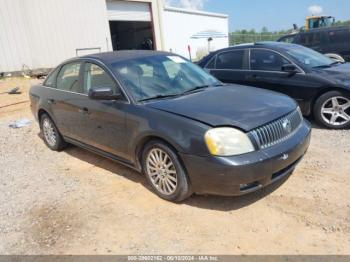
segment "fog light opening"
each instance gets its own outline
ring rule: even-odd
[[[257,181],[254,182],[245,184],[240,184],[240,190],[241,192],[248,191],[252,190],[252,189],[260,187],[260,183]]]

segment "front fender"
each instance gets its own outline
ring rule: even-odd
[[[161,139],[168,143],[175,148],[177,152],[184,154],[190,154],[204,156],[209,154],[208,150],[205,144],[204,137],[205,133],[210,127],[202,123],[180,116],[170,113],[151,108],[135,106],[132,109],[128,110],[127,117],[127,122],[126,126],[128,142],[127,149],[134,162],[139,150],[140,150],[149,139],[156,138]]]

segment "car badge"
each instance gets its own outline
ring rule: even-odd
[[[291,133],[292,129],[292,126],[290,120],[286,119],[287,120],[284,120],[282,124],[283,128],[287,133]]]
[[[283,160],[287,160],[289,157],[289,155],[287,154],[283,154],[281,158],[279,159]]]

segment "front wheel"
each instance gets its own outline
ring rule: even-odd
[[[144,149],[142,159],[142,163],[143,171],[154,192],[163,199],[175,202],[179,202],[187,198],[192,194],[188,177],[175,151],[164,142],[155,140],[147,144]]]
[[[320,96],[316,101],[314,108],[314,113],[316,121],[320,124],[328,128],[335,129],[341,129],[346,128],[350,126],[350,98],[347,94],[337,91],[330,91]]]

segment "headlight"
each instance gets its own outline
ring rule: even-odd
[[[229,156],[238,155],[254,151],[254,147],[249,138],[246,134],[239,130],[232,128],[228,128],[224,127],[222,128],[216,128],[208,130],[205,135],[205,141],[209,150],[212,155],[219,156]]]

